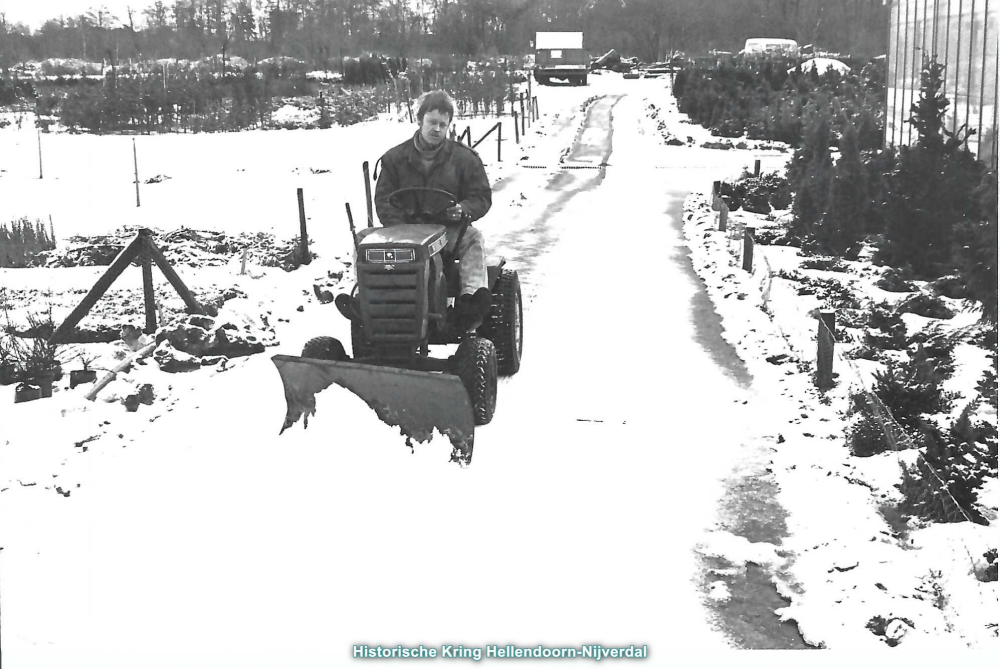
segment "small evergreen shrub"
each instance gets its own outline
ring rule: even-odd
[[[924,293],[919,293],[912,297],[908,298],[897,307],[898,313],[911,313],[925,317],[948,320],[955,316],[955,312],[948,308],[940,298]]]
[[[897,268],[888,267],[883,271],[881,276],[876,282],[877,287],[888,292],[913,292],[917,290],[916,286],[910,281],[905,278],[908,272],[895,269]]]
[[[886,304],[871,304],[868,310],[866,341],[872,346],[885,350],[904,350],[908,344],[906,327],[898,313]]]
[[[910,443],[905,432],[898,427],[884,415],[884,410],[872,401],[865,392],[851,394],[851,416],[847,430],[847,436],[850,454],[859,457],[867,457],[889,451],[905,449],[909,447]]]
[[[997,466],[997,432],[995,427],[984,422],[973,425],[970,417],[975,404],[969,404],[945,435],[935,428],[925,428],[921,435],[921,447],[924,457],[911,467],[903,469],[903,478],[899,487],[903,498],[898,508],[903,514],[934,522],[961,522],[968,519],[980,524],[988,524],[975,505],[984,480]]]
[[[977,384],[976,391],[981,398],[996,410],[998,407],[998,383],[996,367],[996,352],[992,357],[993,363],[992,367],[984,371],[984,372]]]
[[[803,260],[800,264],[802,269],[810,269],[835,272],[846,273],[849,269],[840,258],[819,256],[813,256]]]
[[[934,280],[929,283],[929,288],[933,291],[935,295],[942,296],[952,299],[965,299],[969,297],[969,293],[966,288],[965,281],[962,277],[955,275],[947,275]]]
[[[891,361],[886,366],[885,371],[875,373],[874,394],[902,426],[920,431],[926,426],[922,417],[929,414],[946,413],[953,407],[955,394],[943,391],[942,384],[947,378],[946,370],[940,369],[919,345],[916,352],[901,365]]]

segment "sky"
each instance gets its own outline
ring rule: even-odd
[[[67,17],[85,14],[92,8],[105,7],[120,20],[124,21],[127,16],[127,8],[132,7],[139,15],[146,8],[153,4],[155,0],[0,0],[0,13],[5,14],[8,22],[26,24],[31,30],[37,30],[46,20],[63,16]]]

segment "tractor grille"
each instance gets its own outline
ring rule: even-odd
[[[419,340],[426,335],[425,307],[421,302],[426,299],[425,290],[418,289],[424,282],[423,264],[410,265],[396,265],[394,270],[386,271],[383,266],[370,267],[362,266],[361,296],[366,305],[366,320],[363,324],[369,339],[374,343],[402,342]]]

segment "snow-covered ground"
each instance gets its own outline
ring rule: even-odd
[[[586,87],[535,87],[543,117],[516,146],[506,118],[502,162],[489,138],[479,150],[496,188],[493,212],[481,223],[489,244],[519,271],[525,291],[525,352],[521,373],[501,383],[495,423],[477,430],[475,459],[467,469],[447,462],[451,447],[443,437],[410,449],[355,396],[334,387],[319,394],[317,417],[278,436],[285,404],[270,353],[297,353],[305,340],[322,332],[348,340],[346,322],[312,295],[312,284],[347,289],[351,243],[343,203],[363,222],[366,203],[360,165],[411,134],[413,126],[388,117],[348,128],[135,138],[141,181],[160,173],[172,178],[140,186],[141,206],[136,208],[131,138],[58,134],[41,136],[45,178],[38,180],[38,138],[31,129],[0,129],[0,219],[52,216],[57,236],[106,233],[122,225],[296,235],[298,227],[295,188],[303,187],[316,261],[291,273],[265,267],[177,268],[195,291],[237,287],[248,297],[229,300],[219,316],[266,326],[276,345],[266,353],[184,374],[165,374],[151,360],[137,365],[91,404],[63,381],[51,399],[13,405],[13,387],[0,387],[0,587],[3,650],[10,666],[342,666],[351,661],[352,644],[503,646],[647,645],[652,666],[790,661],[773,655],[734,655],[722,624],[730,597],[722,579],[705,575],[703,556],[723,557],[737,572],[751,562],[767,567],[790,604],[778,613],[795,620],[807,642],[849,652],[875,653],[883,666],[916,649],[907,666],[927,661],[936,650],[996,645],[981,624],[996,619],[996,589],[962,574],[960,546],[983,544],[992,528],[960,526],[914,532],[910,551],[893,541],[868,488],[855,484],[845,457],[838,407],[820,404],[807,377],[762,361],[786,344],[753,298],[759,279],[737,286],[739,271],[704,226],[712,221],[705,196],[714,180],[734,176],[760,158],[764,171],[780,170],[788,154],[762,147],[728,150],[701,148],[709,133],[680,119],[663,79],[628,80],[606,73]],[[749,459],[762,460],[775,480],[788,531],[777,543],[737,536],[718,526],[717,508],[733,472]],[[48,291],[56,323],[66,316],[103,268],[0,270],[0,285],[10,290]],[[746,388],[703,344],[692,302],[705,288],[684,273],[689,252],[754,383]],[[607,170],[558,170],[571,145],[599,147],[605,135],[585,125],[589,112],[614,129]],[[140,272],[133,267],[108,294],[136,308],[105,321],[142,325]],[[863,626],[874,614],[920,621],[893,650]],[[951,603],[939,609],[912,596],[932,567]],[[157,399],[131,414],[117,400],[144,382],[152,385]],[[484,134],[496,120],[476,119],[472,136]],[[680,234],[680,207],[691,192],[685,224]],[[123,343],[99,345],[110,360]],[[170,290],[157,274],[158,295]]]

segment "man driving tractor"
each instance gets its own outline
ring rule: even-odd
[[[439,220],[432,221],[446,226],[447,249],[459,258],[460,291],[455,303],[456,325],[463,330],[475,330],[490,313],[491,300],[481,231],[469,225],[459,241],[460,222],[466,217],[471,222],[482,218],[490,209],[492,202],[491,187],[482,161],[474,150],[460,142],[448,139],[448,132],[455,113],[454,102],[447,92],[439,90],[425,93],[420,100],[417,115],[419,126],[413,137],[387,151],[381,158],[382,170],[378,178],[374,199],[376,211],[383,227],[411,222],[404,211],[390,204],[390,195],[401,188],[422,187],[439,189],[453,194],[458,204],[444,211]]]

